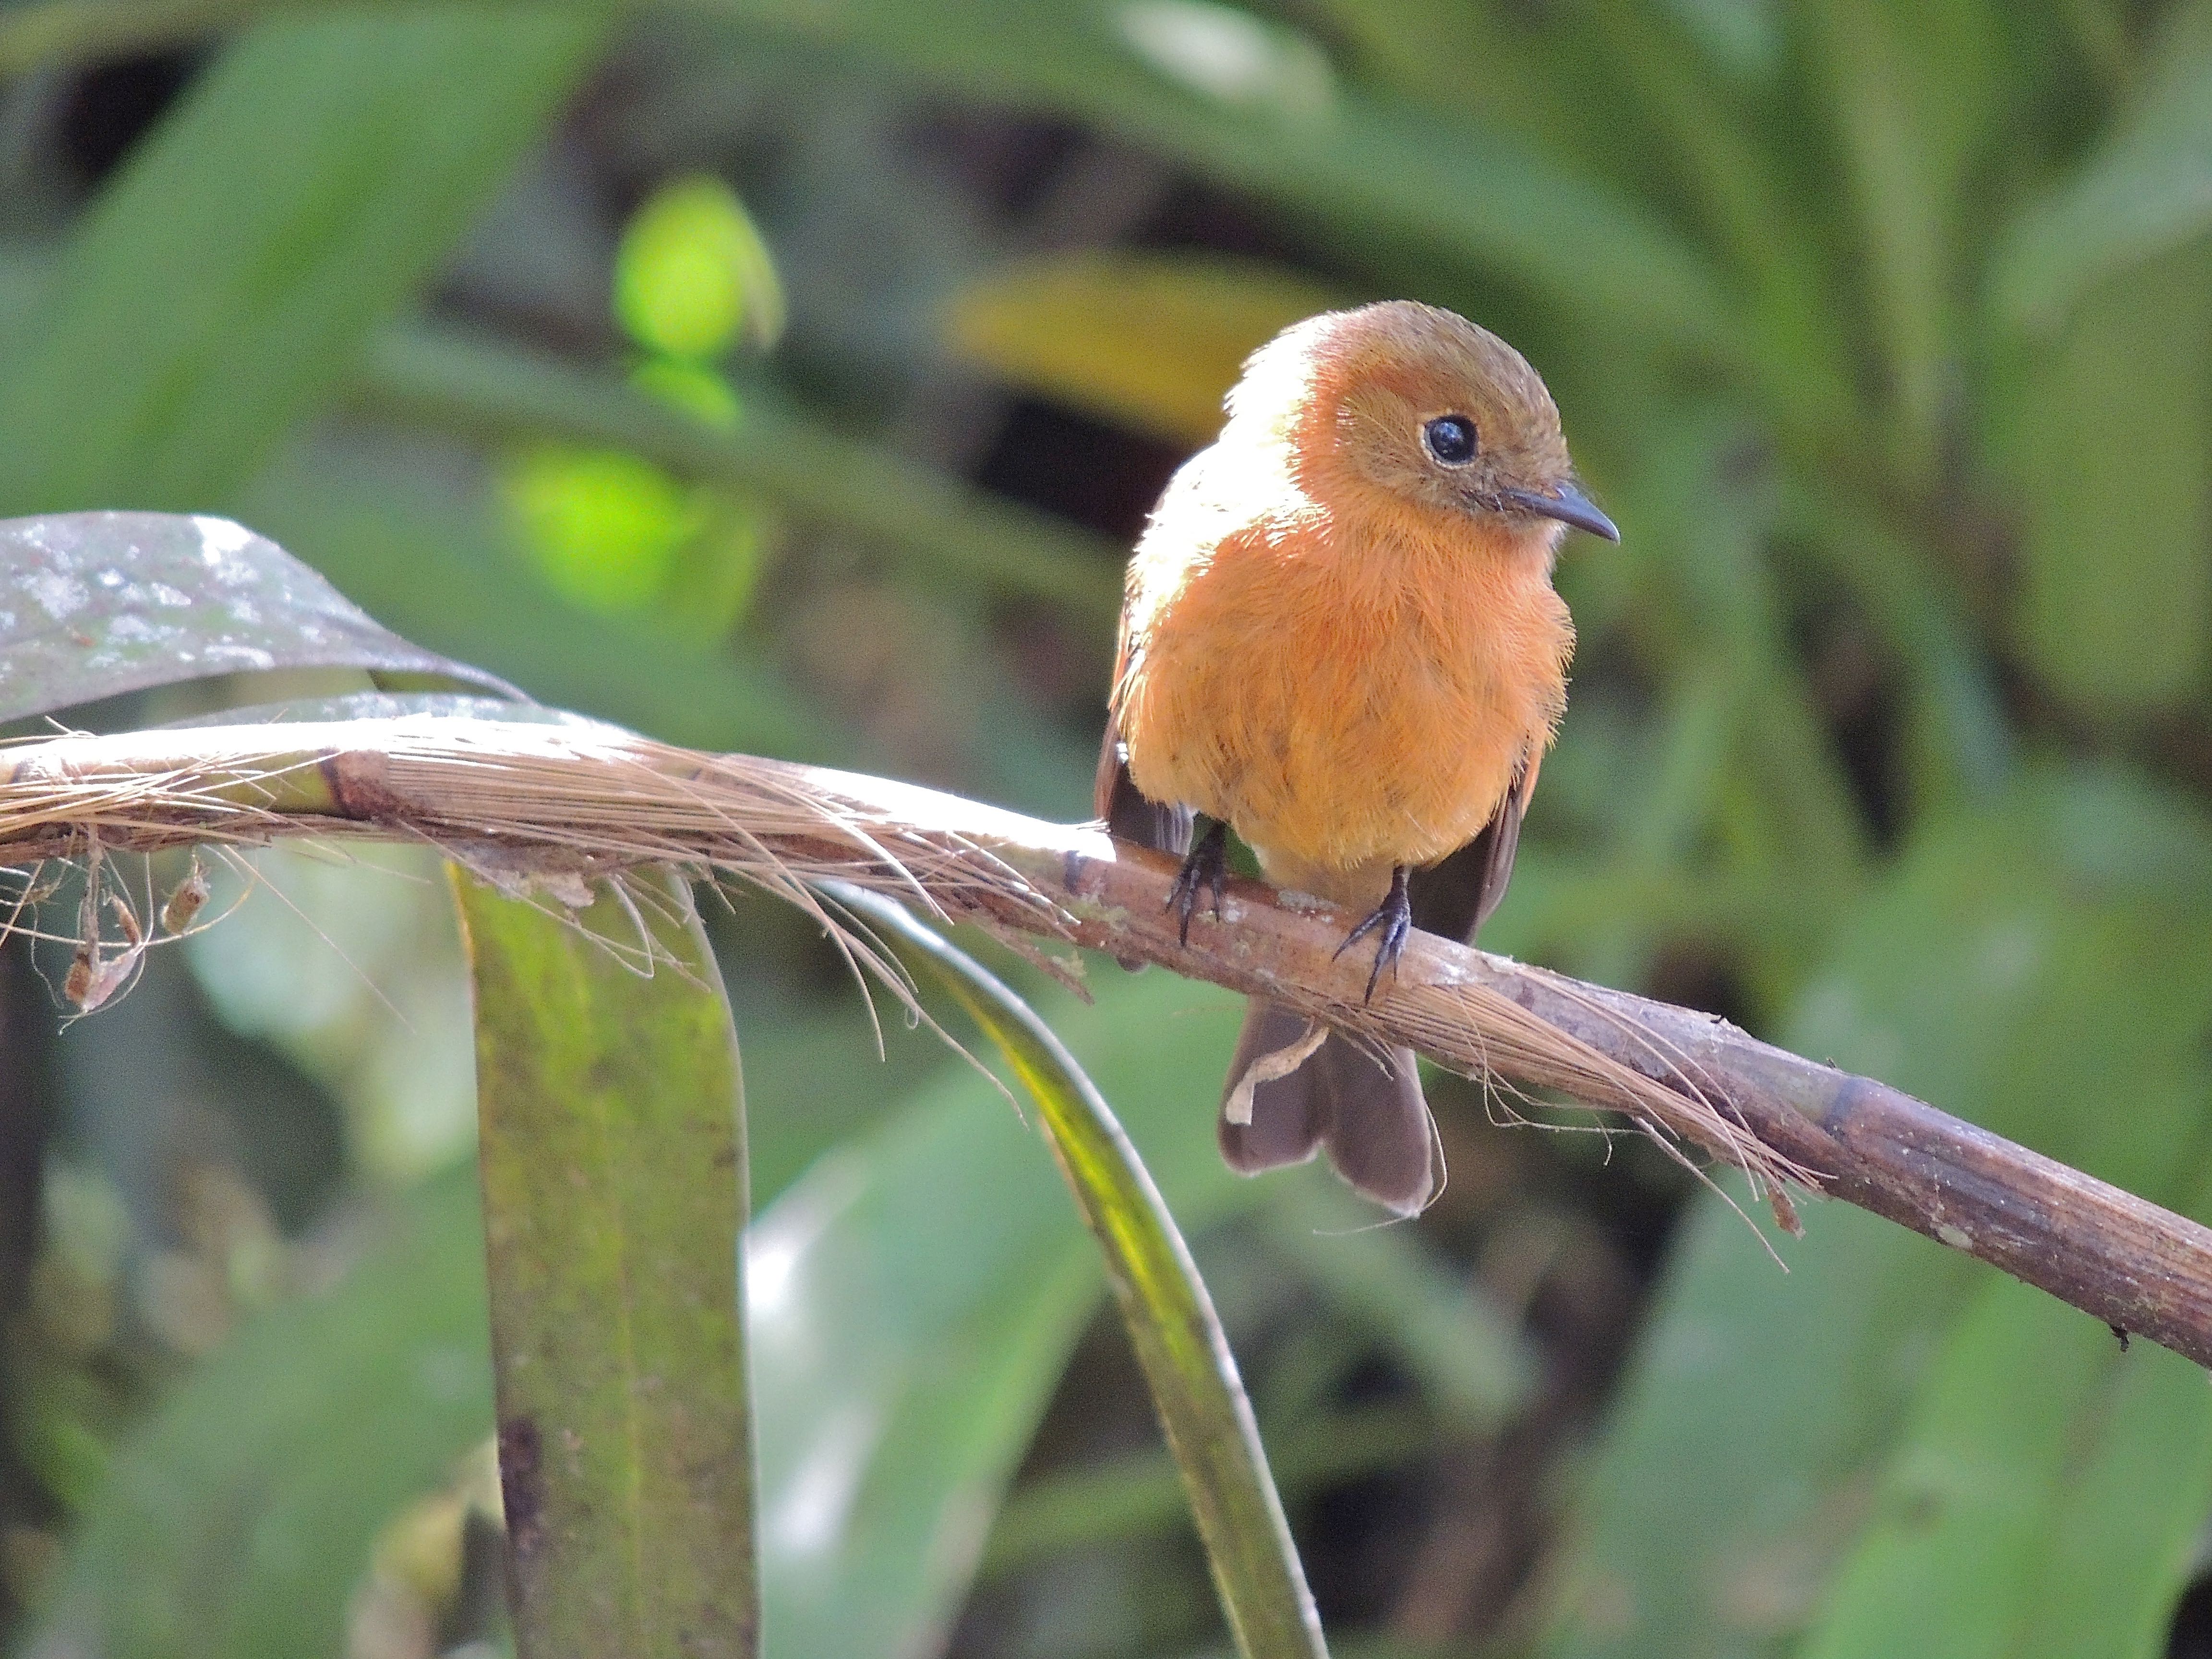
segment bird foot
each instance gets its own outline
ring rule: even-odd
[[[1395,866],[1389,892],[1379,906],[1352,929],[1334,955],[1339,957],[1369,934],[1379,932],[1380,935],[1364,1000],[1370,1003],[1382,971],[1389,967],[1394,972],[1413,926],[1407,866]]]
[[[1165,908],[1178,913],[1180,942],[1187,947],[1191,918],[1199,907],[1200,890],[1211,889],[1212,917],[1218,922],[1226,877],[1226,830],[1224,824],[1216,821],[1191,848],[1173,884]]]

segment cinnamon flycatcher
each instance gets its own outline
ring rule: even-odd
[[[1573,626],[1550,578],[1566,526],[1617,541],[1618,530],[1577,486],[1554,403],[1534,368],[1505,342],[1450,312],[1395,301],[1316,317],[1289,328],[1247,362],[1218,440],[1178,470],[1154,511],[1129,565],[1115,675],[1097,781],[1097,809],[1115,834],[1185,855],[1173,899],[1184,935],[1206,888],[1218,916],[1228,828],[1253,848],[1268,880],[1364,915],[1344,945],[1375,938],[1369,996],[1415,926],[1469,941],[1506,889],[1524,811],[1564,708]],[[1303,1016],[1254,998],[1224,1092],[1218,1137],[1227,1162],[1245,1174],[1309,1159],[1321,1148],[1353,1187],[1401,1214],[1418,1212],[1442,1184],[1441,1156],[1411,1049],[1376,1054],[1333,1031],[1293,1066],[1310,1035]],[[1196,814],[1211,821],[1193,845]]]

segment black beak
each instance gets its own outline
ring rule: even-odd
[[[1555,520],[1612,542],[1620,542],[1620,532],[1611,520],[1574,486],[1564,484],[1550,494],[1516,489],[1501,490],[1499,499],[1511,506],[1530,513]]]

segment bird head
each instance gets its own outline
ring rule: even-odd
[[[1410,507],[1551,551],[1566,525],[1616,542],[1620,532],[1576,482],[1555,404],[1535,370],[1506,342],[1453,313],[1411,301],[1388,301],[1314,317],[1292,326],[1255,355],[1230,398],[1231,426],[1255,426],[1288,449],[1292,468],[1318,501],[1373,498],[1400,510]]]

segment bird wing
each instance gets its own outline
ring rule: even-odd
[[[1511,876],[1522,817],[1537,779],[1540,758],[1532,747],[1490,821],[1470,842],[1434,865],[1412,872],[1408,887],[1415,927],[1472,945],[1477,931],[1503,898]]]
[[[1157,803],[1139,793],[1128,771],[1126,745],[1121,738],[1116,720],[1109,712],[1106,724],[1094,789],[1094,811],[1114,836],[1163,850],[1181,857],[1188,854],[1193,836],[1194,814],[1188,806]]]
[[[1114,836],[1163,850],[1181,857],[1188,854],[1193,838],[1194,815],[1188,806],[1156,802],[1140,793],[1129,772],[1127,747],[1120,734],[1115,708],[1131,654],[1125,616],[1113,681],[1116,695],[1109,702],[1094,783],[1094,811]]]

